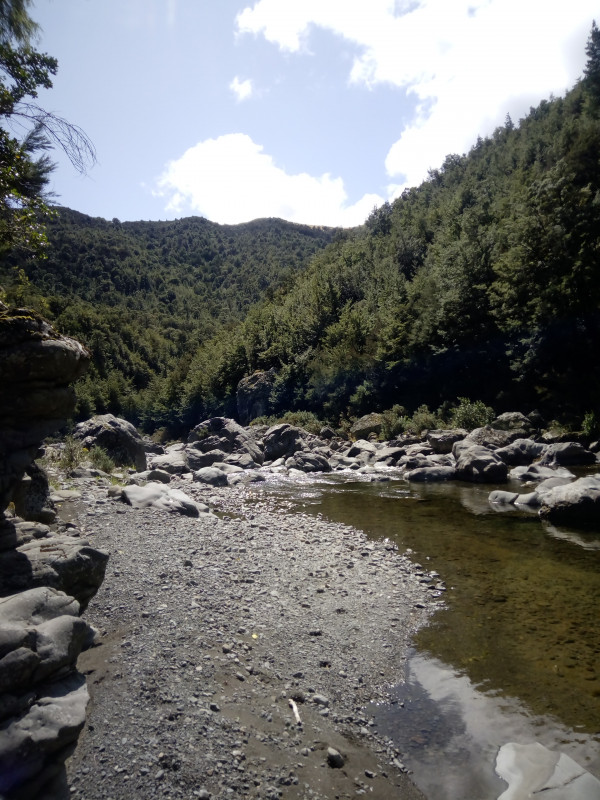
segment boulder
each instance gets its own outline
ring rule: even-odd
[[[4,511],[25,471],[37,455],[40,445],[44,438],[66,424],[75,407],[75,393],[69,385],[87,370],[91,357],[89,351],[76,341],[59,335],[45,319],[30,310],[9,308],[0,302],[0,515]]]
[[[505,412],[491,422],[491,427],[495,429],[507,431],[515,431],[527,434],[533,431],[534,427],[530,419],[520,412]]]
[[[285,461],[285,466],[289,469],[295,469],[305,473],[320,472],[327,472],[331,471],[331,467],[326,457],[314,452],[297,452]]]
[[[91,547],[86,540],[61,535],[40,539],[35,539],[14,549],[0,552],[0,598],[32,588],[45,586],[55,588],[75,598],[79,602],[82,612],[86,608],[89,601],[96,593],[103,580],[108,560],[108,553]]]
[[[454,467],[448,466],[440,466],[425,466],[412,469],[405,473],[404,477],[410,482],[438,482],[452,480],[456,477],[456,471]]]
[[[143,508],[152,507],[174,513],[179,513],[187,516],[198,517],[200,513],[208,513],[208,507],[193,500],[181,490],[172,489],[166,484],[151,481],[144,486],[130,485],[123,488],[121,493],[122,499],[134,508]]]
[[[596,462],[596,455],[585,448],[578,442],[569,442],[553,443],[546,446],[542,457],[539,463],[546,466],[553,465],[563,465],[563,466],[592,464]]]
[[[392,466],[396,464],[402,456],[406,454],[406,449],[401,447],[392,447],[385,445],[384,446],[377,448],[373,456],[373,463],[384,463],[387,465]]]
[[[189,433],[187,442],[188,446],[193,444],[196,451],[207,453],[217,449],[227,454],[236,453],[248,453],[256,463],[262,464],[264,458],[262,449],[252,435],[232,419],[221,417],[215,417],[200,423]]]
[[[25,520],[51,524],[56,520],[56,512],[50,496],[51,495],[47,473],[34,461],[25,469],[25,474],[15,488],[13,494],[13,500],[16,515]]]
[[[300,428],[284,423],[270,427],[266,432],[263,439],[264,451],[264,459],[268,461],[274,461],[279,458],[292,455],[297,451],[305,448],[306,432]]]
[[[550,750],[537,741],[528,744],[508,743],[500,748],[496,761],[496,772],[508,785],[508,789],[499,796],[498,800],[524,800],[535,797],[545,798],[549,800],[590,800],[600,798],[600,781],[566,754]]]
[[[532,464],[528,466],[519,466],[512,469],[509,474],[510,479],[526,482],[537,482],[552,478],[570,479],[575,477],[570,471],[563,467],[553,468],[536,464]]]
[[[507,466],[496,454],[487,448],[476,444],[468,438],[457,442],[453,445],[453,454],[456,460],[456,477],[461,480],[473,482],[495,483],[504,482],[507,478]]]
[[[383,427],[383,418],[382,414],[376,413],[371,413],[361,417],[351,426],[350,431],[351,437],[354,439],[364,439],[368,438],[370,434],[380,435]]]
[[[520,438],[515,440],[506,446],[498,449],[494,452],[508,465],[513,466],[528,465],[541,456],[545,449],[545,445],[527,438]]]
[[[513,505],[517,500],[520,494],[501,490],[495,490],[490,493],[488,499],[491,504],[504,505]]]
[[[201,445],[201,442],[196,442],[186,446],[184,453],[189,470],[192,471],[211,466],[216,462],[223,461],[227,457],[227,453],[222,450],[216,449],[206,452],[196,445]]]
[[[542,505],[540,509],[540,516],[554,522],[576,526],[598,526],[600,522],[600,473],[596,475],[580,478],[568,484],[553,487],[542,495]]]
[[[440,429],[430,430],[427,434],[426,440],[433,452],[437,454],[448,454],[452,452],[453,445],[467,436],[467,430],[460,428],[454,429]]]
[[[363,463],[367,463],[376,457],[378,450],[377,445],[364,439],[359,439],[350,446],[343,454],[347,457],[357,459]]]
[[[87,702],[89,698],[85,677],[77,673],[39,687],[32,704],[28,704],[15,715],[0,726],[0,796],[5,796],[18,788],[20,797],[39,797],[34,780],[48,768],[57,769],[57,765],[68,756],[67,746],[75,742],[85,722]],[[27,781],[34,782],[31,788],[27,789]]]
[[[96,416],[75,426],[73,436],[80,441],[88,450],[95,446],[102,447],[118,466],[133,466],[139,471],[144,471],[146,467],[146,451],[144,442],[134,426],[125,420],[110,414]]]
[[[193,477],[194,481],[216,487],[228,485],[227,474],[222,470],[216,467],[212,466],[202,468],[193,473]]]
[[[502,430],[493,428],[490,424],[476,429],[468,433],[466,440],[489,449],[494,450],[505,447],[515,440],[521,438],[525,435],[523,431],[515,430]]]
[[[242,378],[238,384],[236,394],[238,415],[243,425],[247,425],[255,418],[269,415],[273,409],[270,399],[276,376],[276,372],[273,368],[268,371],[255,371],[252,375]]]
[[[178,443],[167,447],[165,454],[154,455],[150,457],[150,465],[151,469],[159,469],[171,474],[183,474],[190,471],[189,470],[184,450],[185,445]]]

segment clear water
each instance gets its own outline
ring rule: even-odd
[[[394,688],[395,702],[375,710],[378,728],[400,747],[416,781],[431,800],[492,800],[507,787],[493,774],[496,751],[505,741],[538,742],[567,753],[600,778],[600,533],[558,529],[541,522],[535,513],[493,510],[486,499],[494,487],[455,483],[417,485],[399,481],[368,483],[333,475],[307,484],[280,484],[269,489],[295,508],[354,525],[374,537],[390,537],[403,551],[409,549],[414,560],[439,573],[447,586],[445,606],[417,636],[406,682]]]

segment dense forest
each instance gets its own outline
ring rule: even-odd
[[[297,226],[277,220],[262,220],[243,226],[219,226],[197,218],[165,223],[123,223],[92,219],[68,210],[59,210],[48,228],[47,258],[24,263],[14,256],[3,265],[0,279],[9,298],[36,303],[66,332],[87,342],[95,353],[95,371],[80,385],[79,415],[111,409],[148,428],[189,426],[212,414],[234,414],[238,380],[256,370],[274,369],[276,376],[271,397],[272,413],[307,410],[330,422],[399,404],[412,412],[421,405],[446,408],[460,397],[478,398],[498,410],[534,410],[572,424],[600,409],[600,56],[600,34],[594,24],[587,48],[588,61],[584,76],[566,96],[543,101],[516,125],[510,118],[489,137],[478,140],[468,154],[450,156],[420,185],[374,211],[362,227],[342,232]]]
[[[238,225],[219,225],[197,216],[170,222],[123,222],[90,217],[68,209],[56,208],[46,225],[48,243],[44,257],[25,261],[14,252],[0,268],[0,281],[10,302],[34,306],[52,320],[60,331],[83,341],[93,352],[93,367],[78,387],[78,418],[109,411],[149,426],[172,419],[179,405],[178,388],[194,351],[204,343],[242,322],[250,307],[292,281],[314,254],[335,238],[335,229],[297,225],[273,218]]]

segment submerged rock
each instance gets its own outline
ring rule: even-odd
[[[546,800],[598,800],[600,796],[600,781],[564,753],[554,752],[536,742],[529,744],[508,743],[502,746],[499,751],[496,762],[496,773],[509,784],[508,789],[499,796],[498,800],[526,800],[538,795]]]

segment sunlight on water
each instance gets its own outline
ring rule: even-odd
[[[325,481],[313,478],[312,486],[287,484],[268,488],[293,508],[356,526],[373,536],[391,538],[403,551],[410,549],[414,560],[439,573],[447,586],[445,605],[417,635],[408,684],[397,687],[397,702],[376,712],[380,726],[402,749],[418,783],[432,800],[492,800],[506,787],[493,773],[496,751],[505,741],[537,741],[565,752],[600,777],[600,627],[598,623],[600,590],[600,534],[553,527],[540,521],[537,514],[511,508],[503,513],[491,509],[487,495],[496,487],[456,483],[417,485],[399,481],[375,483],[329,475]],[[444,773],[444,785],[436,789],[440,771]]]

